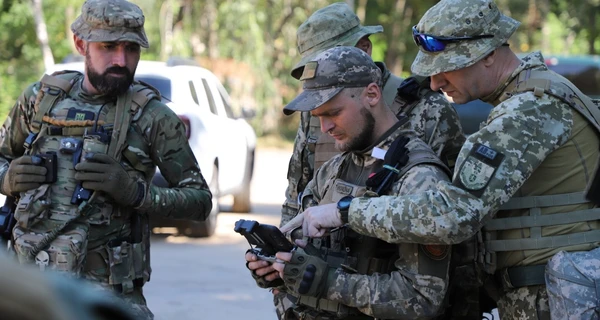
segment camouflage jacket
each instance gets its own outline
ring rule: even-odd
[[[427,247],[416,243],[403,243],[397,245],[397,256],[391,272],[367,274],[349,273],[338,267],[333,276],[328,277],[326,294],[323,298],[356,308],[361,312],[376,318],[392,319],[403,318],[412,319],[433,317],[442,310],[448,286],[448,278],[450,246],[435,246],[439,255],[434,258],[426,254]],[[387,150],[395,139],[401,136],[410,137],[410,142],[406,145],[410,156],[422,150],[431,150],[426,144],[418,139],[407,123],[403,125],[397,125],[389,130],[374,147],[358,152],[346,152],[334,157],[317,170],[315,178],[308,183],[303,197],[312,197],[313,202],[321,202],[327,194],[329,186],[334,179],[339,178],[350,183],[362,185],[372,170],[382,166],[384,161],[371,157],[371,150],[376,147]],[[448,181],[449,177],[441,167],[428,163],[422,163],[411,167],[400,177],[394,183],[387,194],[400,195],[408,195],[432,190],[438,181]],[[350,252],[357,249],[349,248]]]
[[[138,119],[133,121],[126,139],[127,149],[135,154],[138,164],[131,164],[123,157],[121,164],[128,170],[135,170],[139,172],[148,185],[144,200],[137,210],[151,215],[155,214],[171,217],[204,220],[211,210],[212,205],[210,192],[187,141],[184,128],[176,114],[163,103],[153,98],[145,107]],[[27,87],[11,110],[0,131],[0,176],[6,173],[10,161],[19,157],[25,153],[24,141],[32,130],[31,122],[35,113],[34,105],[41,84],[37,82]],[[69,93],[70,97],[87,105],[99,114],[98,119],[109,123],[114,123],[116,102],[101,96],[91,96],[82,91],[82,77],[77,77]],[[97,230],[91,230],[90,242],[96,237],[103,238],[111,236],[112,232],[119,232],[121,219],[115,219],[115,225],[97,226]],[[150,184],[157,166],[172,188],[161,188]],[[49,116],[54,121],[61,121],[60,117],[67,117],[66,113],[54,114],[51,109]],[[121,207],[119,211],[126,209]]]
[[[552,169],[553,164],[544,162],[552,153],[569,142],[573,135],[574,119],[579,116],[575,110],[562,101],[547,94],[536,95],[532,92],[505,95],[508,85],[522,73],[530,69],[548,71],[540,53],[532,53],[526,57],[506,81],[484,100],[495,105],[484,127],[469,137],[459,154],[452,183],[441,181],[433,190],[410,196],[354,199],[349,209],[349,222],[352,229],[363,234],[378,237],[392,243],[409,242],[444,243],[449,244],[458,243],[474,235],[517,191],[530,192],[521,188],[541,165]],[[571,159],[561,159],[564,163],[580,161],[574,146]],[[585,185],[585,180],[578,189],[567,192],[583,192]],[[535,177],[542,184],[549,177]],[[552,194],[547,189],[539,194]],[[509,98],[500,102],[502,94]],[[597,150],[597,145],[591,146]]]
[[[451,167],[465,139],[458,116],[454,108],[442,94],[432,91],[427,87],[419,89],[420,101],[410,110],[406,114],[409,119],[411,128],[416,132],[418,137],[430,145],[435,153],[446,160]],[[309,112],[302,112],[300,122],[294,144],[293,151],[289,164],[287,176],[288,180],[288,186],[286,190],[286,199],[282,208],[282,214],[281,225],[283,225],[298,213],[298,195],[313,177],[314,173],[314,154],[315,144],[322,133],[319,126],[310,126],[311,120],[318,123],[318,119],[312,118]],[[389,72],[382,62],[375,63],[382,69],[384,82],[383,93],[386,104],[396,113],[403,113],[407,110],[399,110],[399,105],[394,102],[397,93],[397,89],[402,80]]]

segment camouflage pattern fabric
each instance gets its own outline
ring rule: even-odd
[[[441,73],[461,69],[472,65],[506,42],[519,26],[519,22],[501,13],[493,0],[442,0],[427,11],[416,26],[417,31],[429,35],[444,37],[462,37],[484,35],[493,35],[493,37],[473,40],[469,40],[447,43],[444,51],[432,53],[426,51],[421,47],[411,67],[413,73],[423,76],[430,76]]]
[[[545,286],[528,286],[510,290],[504,293],[502,297],[497,302],[498,312],[502,320],[503,319],[527,319],[550,320],[551,318],[548,302],[548,295]],[[552,319],[564,319],[566,318],[554,317],[554,314]]]
[[[371,26],[362,26],[358,17],[347,3],[343,2],[337,2],[316,11],[304,22],[300,26],[297,31],[297,46],[301,59],[294,67],[291,72],[292,77],[299,79],[305,64],[313,59],[318,54],[330,48],[337,46],[356,46],[357,42],[362,38],[369,35],[383,32],[383,28],[381,25]]]
[[[576,112],[561,101],[546,94],[539,97],[530,92],[514,95],[500,103],[498,98],[503,95],[506,88],[519,74],[530,69],[547,70],[540,53],[534,53],[527,56],[504,84],[484,100],[495,105],[484,128],[469,137],[458,157],[453,183],[439,182],[434,191],[403,197],[360,198],[353,201],[349,211],[349,222],[352,229],[363,234],[380,238],[392,243],[411,242],[442,243],[451,244],[461,242],[475,234],[499,210],[500,206],[518,192],[524,196],[533,190],[534,185],[522,189],[530,180],[539,186],[544,185],[544,189],[559,193],[580,192],[586,188],[585,178],[571,183],[564,183],[564,179],[584,170],[579,154],[566,150],[560,160],[553,157],[553,161],[572,165],[575,169],[555,174],[552,178],[557,187],[548,186],[549,175],[537,176],[535,169],[557,166],[544,163],[551,153],[565,145],[569,146],[575,133],[591,128],[582,124],[583,129],[574,130],[574,120],[577,116]],[[554,253],[566,247],[558,247],[551,250],[524,250],[517,252],[509,252],[498,258],[499,267],[544,264]],[[565,234],[599,228],[598,223],[585,223],[585,225],[561,226],[547,230],[552,234]],[[597,141],[587,141],[586,152],[590,152],[591,169],[598,157]],[[481,165],[475,156],[477,152],[485,154],[491,159],[502,158],[496,165]],[[595,246],[591,244],[568,247],[568,250],[589,250]],[[567,212],[589,208],[567,207]],[[586,138],[576,143],[585,142]]]
[[[413,319],[433,316],[442,311],[448,284],[448,260],[428,259],[430,265],[424,265],[421,255],[425,255],[420,245],[413,243],[398,244],[399,257],[395,262],[395,270],[388,274],[375,273],[370,275],[348,273],[339,268],[335,271],[335,277],[328,278],[326,294],[322,297],[357,309],[364,314],[377,318],[406,318]],[[307,186],[304,197],[312,197],[315,202],[322,202],[326,196],[330,183],[337,178],[349,181],[360,177],[350,175],[371,170],[382,162],[370,156],[372,148],[366,150],[341,154],[326,162],[317,172],[316,176]],[[393,184],[388,194],[403,195],[422,192],[433,189],[438,181],[449,181],[446,173],[439,166],[422,164],[413,167]],[[414,153],[431,149],[416,137],[414,132],[404,124],[388,131],[375,146],[386,150],[396,138],[402,135],[411,139],[406,147]],[[423,271],[431,269],[443,270],[442,274],[429,274]],[[449,246],[439,246],[446,258],[449,253]]]
[[[136,4],[123,0],[88,0],[83,3],[81,14],[71,25],[71,29],[76,36],[85,41],[98,42],[134,42],[145,48],[149,47],[148,40],[143,27],[145,20],[142,10]]]
[[[410,127],[417,133],[418,138],[426,142],[441,159],[451,163],[455,162],[457,155],[465,140],[458,116],[454,108],[442,94],[423,88],[427,91],[416,105],[406,115],[410,123]],[[287,173],[288,185],[286,192],[286,199],[282,207],[282,216],[280,226],[286,223],[298,214],[298,195],[313,177],[314,173],[314,151],[315,145],[322,133],[318,125],[311,126],[311,122],[319,123],[318,117],[313,119],[309,112],[302,112]],[[390,90],[389,85],[396,86],[402,81],[388,71],[383,63],[375,62],[382,70],[384,82],[383,92],[388,94],[383,97],[387,105],[397,114],[404,113],[394,101],[396,97],[396,87]]]
[[[211,210],[211,194],[186,139],[184,128],[179,119],[166,105],[154,99],[148,103],[139,117],[132,125],[127,135],[127,150],[134,154],[137,161],[135,165],[124,159],[120,162],[131,175],[138,176],[149,186],[143,202],[138,209],[120,207],[107,198],[95,206],[92,212],[100,212],[108,206],[113,211],[104,219],[90,222],[88,237],[88,249],[103,248],[108,241],[127,236],[131,233],[130,217],[134,214],[158,214],[171,217],[204,220]],[[4,175],[8,166],[8,161],[24,154],[25,150],[23,144],[30,131],[31,119],[35,113],[34,106],[40,83],[35,83],[28,87],[22,94],[10,112],[0,132],[0,166]],[[99,114],[99,123],[113,123],[115,116],[115,101],[107,101],[103,96],[90,96],[83,92],[80,82],[74,84],[69,96],[88,107],[83,112],[93,109],[95,114]],[[88,279],[108,284],[108,258],[92,260],[88,259],[85,276]],[[174,188],[160,188],[150,184],[155,171],[155,166],[159,167],[164,177]],[[46,121],[66,122],[67,112],[63,112],[57,104],[57,109],[53,109]],[[76,181],[69,181],[70,191],[64,194],[70,198]],[[71,104],[61,104],[66,108]],[[56,205],[62,205],[60,200]],[[95,267],[89,267],[96,262]]]
[[[546,279],[547,291],[549,299],[550,311],[553,319],[566,319],[570,320],[587,319],[597,319],[600,315],[600,293],[598,288],[600,281],[600,247],[591,251],[585,252],[560,252],[550,259],[546,268]]]

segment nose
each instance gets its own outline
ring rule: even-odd
[[[126,50],[122,46],[118,46],[118,47],[113,53],[112,58],[112,62],[113,66],[125,67],[126,65]]]
[[[325,117],[320,117],[321,130],[323,133],[327,133],[334,128],[334,126],[333,121],[330,120]]]
[[[444,76],[443,73],[438,73],[440,74],[433,75],[431,76],[430,87],[433,91],[437,91],[439,90],[446,85],[446,81]]]

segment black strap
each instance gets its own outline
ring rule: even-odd
[[[520,287],[538,285],[545,285],[545,269],[546,265],[535,265],[533,266],[526,266],[514,267],[505,269],[500,272],[502,286],[506,289],[518,288]]]

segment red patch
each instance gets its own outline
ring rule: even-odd
[[[426,255],[430,258],[434,260],[441,260],[445,259],[449,252],[449,250],[450,246],[444,245],[421,245],[421,247]]]

